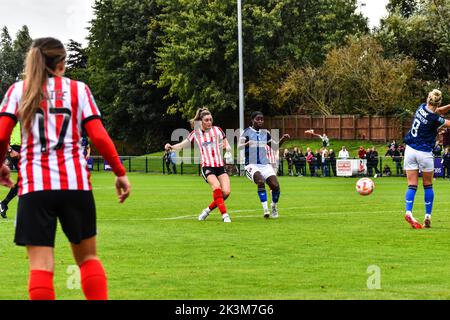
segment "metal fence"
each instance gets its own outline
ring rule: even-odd
[[[175,165],[170,165],[168,170],[166,163],[161,157],[143,156],[139,157],[131,156],[121,156],[122,162],[128,172],[135,172],[161,174],[194,175],[201,175],[201,166],[198,164],[192,164],[190,159],[183,159],[189,161],[184,161],[180,157]],[[369,174],[373,175],[377,172],[383,174],[385,167],[388,166],[392,176],[404,176],[403,165],[403,159],[401,156],[400,161],[396,162],[390,157],[378,157],[378,161],[369,166],[372,170],[369,169]],[[290,172],[288,162],[284,160],[279,163],[277,175],[282,176],[287,176],[292,175],[296,176],[298,172],[295,165],[292,166],[292,172]],[[102,157],[92,157],[91,171],[105,171],[109,169]],[[330,173],[329,176],[334,176],[333,172],[332,163],[326,162],[327,169],[322,167],[321,163],[317,164],[314,176],[326,176],[326,173]],[[244,176],[244,169],[242,165],[226,165],[227,172],[231,176]],[[303,168],[303,175],[307,176],[311,176],[311,166],[307,163]],[[436,176],[442,176],[442,169],[436,165]],[[436,164],[440,162],[440,158],[436,158]],[[356,158],[348,158],[351,159],[358,159]]]

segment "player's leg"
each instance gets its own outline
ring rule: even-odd
[[[76,262],[80,269],[81,281],[82,290],[87,300],[106,300],[108,296],[107,293],[107,281],[105,271],[101,262],[97,256],[96,247],[96,236],[97,232],[96,225],[96,210],[94,198],[92,192],[86,191],[57,191],[58,204],[55,208],[58,213],[58,217],[63,231],[70,242],[73,255]]]
[[[53,247],[33,246],[26,246],[29,262],[30,271],[28,288],[30,300],[55,300],[55,295],[53,283],[54,261]]]
[[[216,175],[212,174],[207,176],[207,181],[209,185],[210,185],[213,192],[213,198],[216,205],[220,212],[221,212],[223,221],[226,222],[231,222],[229,215],[227,213],[227,209],[226,209],[224,197],[220,181],[219,180]]]
[[[204,221],[209,216],[211,212],[217,208],[217,204],[214,198],[213,199],[213,200],[207,208],[203,209],[202,213],[199,215],[198,220],[200,221]],[[214,169],[209,167],[203,167],[201,170],[201,174],[204,180],[209,184],[208,180],[208,176],[212,174]],[[223,194],[224,201],[228,198],[229,194]]]
[[[18,184],[17,184],[12,188],[11,188],[6,197],[1,201],[0,202],[0,214],[2,218],[7,218],[7,212],[9,203],[17,196],[18,192]],[[18,165],[19,159],[18,157],[14,157],[9,159],[15,169],[18,170]]]
[[[268,203],[268,198],[265,186],[265,179],[263,175],[260,171],[258,171],[253,174],[253,180],[256,185],[257,185],[258,195],[262,206],[264,211],[264,218],[268,218],[270,217],[270,213]]]
[[[96,236],[83,240],[78,244],[71,243],[72,252],[75,260],[80,269],[82,289],[87,300],[108,300],[107,291],[107,284],[106,273],[100,260],[97,256],[96,247]]]
[[[52,213],[52,196],[47,192],[34,192],[26,194],[19,198],[15,227],[15,232],[14,241],[17,245],[26,247],[29,263],[29,279],[28,286],[29,298],[32,300],[54,300],[55,296],[53,282],[53,276],[54,264],[53,251],[57,222],[56,216]]]
[[[434,198],[433,181],[434,171],[430,171],[432,172],[424,172],[422,173],[423,183],[424,192],[425,208],[425,212],[424,225],[427,229],[431,227],[431,217],[433,206]]]
[[[422,225],[413,217],[413,209],[415,197],[417,191],[419,175],[419,164],[421,160],[420,153],[407,145],[405,151],[404,164],[404,168],[406,172],[408,187],[405,197],[405,219],[413,228],[417,229],[421,229]]]
[[[267,178],[266,182],[269,186],[271,190],[272,198],[271,208],[272,214],[272,218],[278,218],[278,210],[277,205],[279,201],[281,191],[280,190],[280,186],[277,178],[276,175],[272,175]]]
[[[405,212],[406,210],[405,217],[406,221],[415,229],[419,229],[422,227],[413,216],[413,209],[415,197],[417,191],[418,181],[418,177],[419,175],[418,170],[406,170],[407,180],[408,184],[408,188],[405,197]]]

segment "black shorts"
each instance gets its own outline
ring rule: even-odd
[[[206,182],[207,182],[207,180],[208,176],[213,175],[214,175],[217,177],[222,176],[220,175],[226,174],[226,170],[224,166],[220,167],[203,167],[201,170],[202,177],[203,177]]]
[[[19,197],[17,217],[16,220],[15,243],[20,246],[30,245],[35,246],[54,247],[57,224],[57,219],[59,219],[63,231],[71,243],[78,244],[83,240],[88,239],[96,235],[96,209],[92,191],[43,191],[41,192],[33,192]]]
[[[8,161],[11,163],[16,170],[19,170],[18,166],[20,158],[20,156],[12,158],[12,156],[11,158],[8,152],[7,157]],[[11,148],[12,149],[18,153],[20,153],[20,151],[21,147],[17,145],[12,145]]]

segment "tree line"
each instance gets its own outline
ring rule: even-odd
[[[409,116],[432,88],[441,88],[447,100],[450,95],[450,0],[389,0],[388,14],[376,29],[369,31],[367,19],[358,11],[358,0],[244,0],[243,7],[244,65],[246,110],[262,110],[269,115],[306,114],[360,114]],[[174,128],[187,127],[187,121],[198,107],[209,106],[220,125],[237,128],[238,88],[237,11],[236,0],[96,0],[93,7],[95,17],[90,23],[87,48],[72,40],[68,44],[68,75],[88,83],[91,87],[104,116],[104,121],[115,138],[140,146],[142,152],[159,150]],[[2,95],[10,84],[21,76],[24,55],[31,42],[25,25],[12,41],[5,26],[1,34],[0,53],[0,92]]]

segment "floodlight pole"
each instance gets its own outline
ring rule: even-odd
[[[237,10],[238,16],[238,44],[239,66],[239,126],[241,134],[244,129],[244,87],[243,76],[244,78],[243,69],[243,50],[242,27],[242,0],[237,0],[238,12]]]

